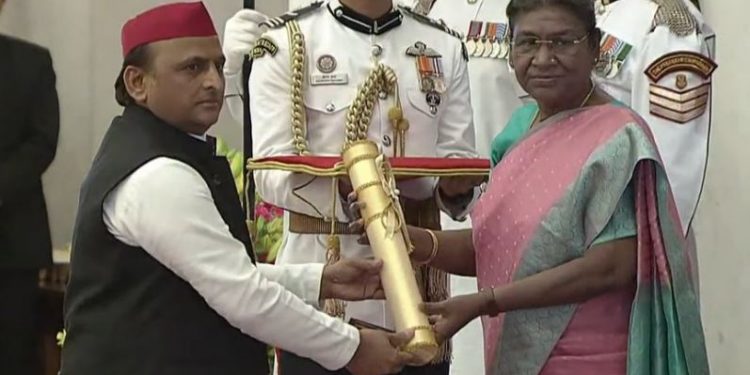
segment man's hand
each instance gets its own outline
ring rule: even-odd
[[[351,182],[349,178],[347,177],[342,177],[338,179],[338,184],[339,194],[343,197],[348,198],[348,197],[353,191],[353,187]]]
[[[404,346],[413,338],[414,334],[412,330],[396,333],[389,333],[375,330],[365,329],[360,331],[360,343],[352,359],[346,367],[348,371],[355,375],[375,375],[392,374],[400,372],[406,364],[416,362],[414,355],[398,350]]]
[[[450,198],[465,195],[472,191],[477,186],[481,185],[485,178],[484,176],[458,176],[454,177],[441,177],[438,184],[439,191],[445,197]]]
[[[223,50],[226,60],[224,67],[224,73],[229,75],[238,73],[241,69],[244,61],[244,56],[250,53],[255,43],[268,28],[265,26],[260,26],[261,23],[267,20],[266,16],[256,11],[248,9],[243,9],[238,12],[228,20],[225,26],[223,45]]]
[[[407,229],[411,242],[414,247],[414,251],[409,255],[413,262],[421,262],[428,258],[432,250],[433,245],[431,236],[423,229],[409,225],[407,225]],[[364,221],[361,216],[361,211],[366,205],[362,202],[358,202],[356,192],[351,192],[347,198],[347,202],[349,209],[355,218],[349,225],[349,230],[353,233],[359,235],[357,242],[363,245],[369,245],[369,241],[364,226]]]
[[[379,275],[383,264],[381,260],[367,259],[342,259],[335,263],[324,267],[323,272],[321,288],[321,299],[338,299],[350,301],[373,299],[384,299],[384,293],[381,284]]]

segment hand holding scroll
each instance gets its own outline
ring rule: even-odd
[[[323,272],[320,295],[321,299],[338,299],[350,301],[373,299],[382,299],[385,297],[381,284],[379,275],[383,265],[382,260],[368,259],[342,259],[337,262],[324,267]]]
[[[430,303],[424,303],[421,308],[429,317],[438,342],[442,342],[449,339],[475,318],[485,315],[496,315],[494,296],[490,290],[486,290],[476,293],[456,296],[440,302]]]
[[[406,364],[412,363],[415,359],[414,355],[400,350],[400,348],[406,345],[414,336],[414,332],[410,330],[397,333],[390,333],[368,329],[360,330],[360,344],[351,361],[346,367],[348,371],[354,375],[376,375],[391,374],[400,372]]]
[[[414,251],[409,255],[413,262],[419,263],[428,257],[432,246],[432,239],[426,236],[423,229],[407,225],[407,230],[414,246]],[[351,232],[361,234],[357,241],[361,244],[365,245],[369,243],[364,227],[364,222],[359,211],[364,208],[364,203],[358,202],[356,192],[351,192],[347,198],[349,211],[358,219],[349,224]]]

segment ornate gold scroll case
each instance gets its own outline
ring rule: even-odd
[[[353,187],[358,195],[358,201],[366,203],[361,216],[365,219],[365,228],[375,256],[383,260],[384,266],[381,275],[382,284],[398,331],[409,329],[415,329],[415,336],[402,350],[415,354],[417,358],[415,365],[423,365],[429,363],[436,355],[439,348],[427,317],[419,308],[422,298],[418,288],[415,273],[409,258],[410,243],[406,229],[406,225],[399,201],[395,178],[385,157],[374,142],[368,140],[367,134],[374,104],[378,97],[391,96],[395,102],[389,113],[389,118],[394,124],[405,123],[399,99],[397,78],[392,69],[379,63],[371,72],[359,91],[347,114],[346,125],[346,144],[342,152],[342,158]]]

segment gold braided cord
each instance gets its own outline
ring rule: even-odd
[[[291,115],[293,139],[293,143],[296,151],[299,155],[307,154],[309,150],[306,137],[306,120],[303,95],[304,90],[305,54],[305,42],[304,37],[296,20],[290,20],[286,25],[287,33],[289,38],[291,73],[291,103],[292,101]]]
[[[357,195],[361,194],[361,192],[368,188],[375,186],[380,186],[382,183],[379,181],[371,181],[361,185],[355,189],[355,191]]]
[[[680,0],[653,0],[659,6],[654,19],[654,27],[661,25],[667,25],[672,32],[679,36],[686,36],[696,32],[698,24],[695,18],[690,12],[687,6]]]
[[[365,154],[361,155],[351,159],[347,165],[345,165],[345,166],[347,173],[348,173],[352,166],[363,160],[367,160],[376,158],[379,155],[369,154]]]
[[[346,145],[361,140],[366,140],[374,106],[380,92],[384,92],[387,94],[395,94],[397,90],[397,78],[395,72],[389,67],[383,64],[378,64],[368,75],[358,92],[346,116]]]

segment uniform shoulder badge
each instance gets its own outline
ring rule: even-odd
[[[681,124],[689,122],[703,115],[710,104],[711,76],[717,67],[716,63],[704,55],[690,51],[681,51],[666,54],[652,62],[644,72],[651,82],[649,86],[649,96],[650,114]]]
[[[440,20],[436,20],[426,16],[418,13],[410,7],[402,5],[399,5],[398,8],[402,13],[418,21],[419,22],[435,28],[445,32],[461,40],[462,38],[461,34],[447,26],[444,21]]]
[[[271,18],[262,24],[272,28],[278,28],[283,26],[290,21],[300,19],[300,18],[312,13],[318,9],[322,9],[321,7],[323,3],[322,1],[316,1],[307,6],[285,13],[277,17]]]
[[[250,55],[252,59],[256,59],[264,56],[267,54],[274,56],[278,51],[278,47],[274,41],[268,37],[264,36],[257,40],[254,45],[251,51]]]
[[[682,0],[652,0],[658,5],[658,9],[655,15],[652,28],[665,25],[675,34],[679,36],[685,36],[696,32],[698,26],[698,22],[689,10]]]

